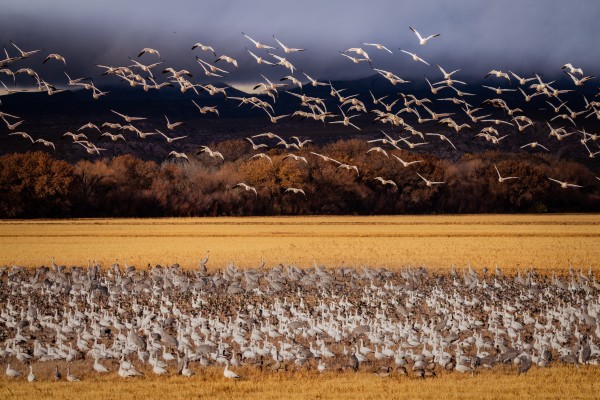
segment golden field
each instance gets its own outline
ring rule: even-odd
[[[284,263],[305,267],[313,266],[313,261],[328,266],[369,266],[394,268],[423,265],[433,269],[447,268],[453,264],[460,267],[469,263],[476,268],[500,266],[505,271],[534,267],[541,270],[566,270],[571,264],[577,267],[598,267],[600,258],[600,215],[594,214],[570,215],[499,215],[435,216],[312,217],[195,218],[183,219],[111,219],[0,221],[0,264],[31,266],[49,265],[52,256],[61,265],[86,265],[89,259],[95,259],[105,265],[113,264],[115,258],[140,267],[149,263],[167,265],[177,262],[184,267],[194,267],[210,251],[209,269],[223,268],[230,261],[241,267],[256,266],[263,257],[268,267]]]
[[[366,399],[394,399],[398,398],[417,399],[490,399],[505,398],[538,399],[597,398],[600,388],[597,377],[597,367],[554,366],[546,369],[533,368],[526,375],[516,376],[515,368],[498,367],[493,371],[482,371],[474,376],[468,374],[462,375],[455,372],[424,380],[415,378],[392,375],[384,379],[367,372],[319,373],[312,371],[280,373],[267,372],[262,373],[252,369],[236,368],[244,379],[239,381],[229,381],[222,376],[222,369],[211,367],[196,372],[195,376],[188,378],[175,375],[167,377],[155,377],[149,369],[143,378],[125,380],[118,378],[114,372],[104,376],[82,374],[82,382],[55,382],[49,379],[50,370],[45,377],[39,371],[40,381],[29,383],[23,378],[11,381],[3,375],[0,379],[0,397],[5,399],[18,398],[77,398],[82,400],[93,399],[174,399],[207,398],[240,399],[332,399],[343,398]],[[48,365],[49,371],[54,365]],[[64,373],[64,363],[61,367]]]
[[[210,251],[209,269],[218,269],[231,260],[239,266],[256,266],[262,257],[269,266],[285,263],[312,267],[313,261],[330,266],[383,266],[391,268],[423,264],[432,269],[446,269],[454,263],[459,268],[469,262],[476,268],[499,265],[506,271],[535,267],[541,270],[566,271],[570,263],[577,267],[599,267],[600,215],[486,215],[479,216],[311,217],[152,219],[106,219],[43,221],[0,221],[0,264],[32,266],[49,265],[51,256],[60,264],[85,265],[90,258],[107,265],[118,259],[135,265],[180,263],[183,267],[193,267]],[[540,398],[546,399],[597,398],[600,391],[597,367],[554,365],[548,369],[533,368],[525,375],[517,376],[514,366],[497,367],[492,371],[483,370],[475,375],[439,372],[438,378],[423,380],[395,375],[382,379],[367,371],[318,374],[315,370],[283,373],[260,372],[253,368],[235,368],[246,379],[239,381],[229,381],[222,377],[222,369],[214,367],[196,369],[196,375],[189,379],[175,375],[156,377],[147,369],[145,378],[124,380],[116,376],[116,363],[111,366],[112,372],[103,377],[93,373],[89,363],[74,362],[71,368],[84,379],[79,383],[55,382],[50,379],[55,363],[35,366],[39,381],[29,385],[24,378],[10,380],[2,374],[0,378],[0,398],[37,398],[132,399],[148,398],[305,399],[354,398],[365,399],[424,398],[453,399]],[[27,366],[13,365],[26,374]],[[66,365],[59,363],[64,375]]]

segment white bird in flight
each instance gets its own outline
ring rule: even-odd
[[[221,152],[211,150],[208,146],[201,146],[199,151],[195,154],[205,153],[209,155],[210,157],[215,158],[220,158],[224,163],[224,158]]]
[[[256,188],[248,185],[245,183],[241,182],[237,184],[232,188],[236,188],[240,187],[242,188],[246,191],[250,191],[254,192],[255,195],[258,196]]]
[[[192,46],[191,50],[193,50],[199,47],[203,51],[211,51],[215,57],[217,56],[212,46],[204,45],[201,43],[196,43]]]
[[[383,185],[390,185],[396,187],[397,187],[397,184],[392,180],[387,180],[379,176],[378,176],[373,179],[378,181]]]
[[[154,49],[150,48],[144,48],[139,52],[137,57],[139,58],[140,57],[144,54],[154,54],[158,56],[160,59],[160,55],[158,51]]]
[[[305,51],[307,49],[301,48],[296,48],[288,47],[286,46],[273,35],[273,37],[277,43],[281,46],[285,53],[288,53]]]
[[[173,138],[169,137],[159,130],[157,129],[155,129],[157,133],[164,137],[166,139],[167,143],[171,144],[176,141],[179,140],[189,137],[187,135],[185,136],[175,137]]]
[[[123,118],[125,121],[130,123],[134,121],[144,120],[147,118],[137,117],[131,117],[120,113],[113,110],[110,110],[110,111],[119,116]]]
[[[496,165],[494,163],[494,167],[498,175],[498,181],[501,183],[508,180],[515,179],[519,179],[519,177],[510,176],[508,177],[502,177]]]
[[[403,160],[399,157],[393,154],[391,155],[398,160],[405,168],[411,165],[424,162],[423,160],[417,160],[408,162]]]
[[[256,48],[261,49],[275,49],[274,47],[265,45],[253,39],[247,35],[243,32],[242,31],[243,36],[244,36],[248,39],[254,44]]]
[[[390,54],[394,54],[392,53],[393,52],[383,45],[378,43],[368,43],[362,42],[363,45],[369,46],[373,46],[379,50],[384,50],[390,53]]]
[[[421,62],[429,66],[431,65],[426,61],[420,57],[415,54],[417,53],[412,53],[402,49],[400,49],[401,51],[402,52],[411,56],[414,62]]]
[[[417,172],[417,175],[425,182],[426,186],[431,187],[434,185],[440,185],[445,183],[446,182],[438,181],[431,181],[425,178]]]
[[[418,37],[420,46],[421,45],[425,45],[430,39],[437,37],[438,37],[442,34],[434,34],[430,35],[425,38],[423,38],[421,34],[415,29],[414,28],[409,26],[409,29]]]
[[[168,156],[167,159],[172,158],[172,157],[184,159],[189,162],[189,160],[188,156],[184,153],[177,152],[175,151],[171,151]]]
[[[583,186],[561,181],[556,179],[550,178],[548,178],[548,179],[557,183],[560,184],[561,188],[565,189],[571,187],[578,188],[582,188]]]
[[[289,187],[285,190],[284,194],[285,193],[291,192],[297,194],[299,193],[305,196],[306,198],[306,194],[303,189],[291,187]]]

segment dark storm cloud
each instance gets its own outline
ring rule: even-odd
[[[526,73],[560,74],[560,65],[571,62],[592,74],[600,67],[600,58],[595,50],[600,37],[595,25],[600,16],[600,4],[595,0],[570,3],[562,1],[424,1],[420,2],[374,1],[351,5],[346,1],[315,1],[289,2],[256,1],[175,1],[156,3],[138,0],[124,2],[108,0],[98,2],[29,0],[3,2],[0,18],[0,43],[9,44],[10,38],[26,49],[44,48],[44,56],[54,51],[67,57],[68,69],[75,76],[98,75],[99,69],[94,64],[129,65],[128,56],[134,57],[142,47],[152,47],[159,50],[166,66],[189,69],[201,73],[193,58],[196,54],[208,61],[214,61],[214,56],[189,49],[197,41],[213,45],[217,53],[230,55],[239,60],[241,70],[223,80],[229,82],[258,81],[258,71],[270,76],[284,76],[284,69],[258,66],[245,51],[245,47],[266,56],[241,35],[242,31],[266,44],[276,46],[272,34],[290,46],[308,48],[306,52],[290,55],[289,59],[300,69],[322,79],[342,79],[371,75],[372,71],[366,63],[355,65],[337,52],[367,42],[380,42],[394,51],[393,55],[366,47],[376,67],[391,70],[403,77],[438,76],[436,70],[414,62],[397,48],[414,51],[426,60],[451,68],[463,68],[463,78],[483,75],[492,68],[509,69]],[[409,28],[409,24],[425,34],[442,33],[440,37],[421,47]],[[44,76],[63,74],[59,66],[39,67]],[[278,48],[275,53],[284,55]]]

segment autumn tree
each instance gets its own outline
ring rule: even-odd
[[[70,208],[70,201],[69,197],[73,179],[73,166],[65,161],[57,160],[44,152],[37,151],[19,154],[11,154],[0,157],[0,203],[0,216],[7,218],[35,217],[40,218],[69,216]]]

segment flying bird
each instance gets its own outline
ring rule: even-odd
[[[192,46],[191,50],[193,50],[197,48],[199,48],[203,51],[208,51],[212,52],[215,57],[217,57],[217,55],[212,46],[210,46],[204,45],[200,43],[196,43]]]
[[[423,160],[417,160],[408,162],[403,160],[399,157],[393,154],[391,155],[398,160],[405,168],[411,165],[424,162]]]
[[[137,117],[133,117],[122,114],[113,110],[110,110],[110,111],[119,116],[123,118],[126,122],[130,123],[134,121],[144,120],[147,118]]]
[[[496,165],[494,163],[494,167],[497,173],[498,177],[498,181],[501,183],[503,183],[505,181],[513,179],[519,179],[519,177],[510,176],[508,177],[502,177]]]
[[[273,35],[273,37],[277,43],[281,46],[285,53],[288,53],[305,51],[307,49],[301,48],[294,48],[288,47],[286,46]]]
[[[201,146],[199,151],[195,154],[198,155],[202,153],[208,154],[211,157],[217,159],[215,158],[220,158],[224,163],[224,158],[221,152],[211,150],[208,146]]]
[[[246,37],[248,39],[254,44],[257,49],[275,49],[274,47],[265,45],[253,39],[247,35],[243,32],[242,31],[242,35]]]
[[[179,140],[183,139],[188,137],[188,135],[178,137],[174,137],[174,138],[169,137],[159,130],[157,129],[155,129],[156,133],[160,134],[162,136],[166,139],[167,143],[171,144],[176,141]]]
[[[392,180],[387,180],[379,176],[378,176],[373,179],[378,181],[383,185],[390,185],[396,187],[397,187],[397,184]]]
[[[537,142],[532,142],[527,144],[526,144],[520,147],[520,148],[531,147],[532,149],[538,147],[538,146],[542,148],[546,151],[548,151],[550,150],[541,144]]]
[[[189,162],[189,158],[188,157],[185,153],[175,152],[177,151],[171,151],[168,156],[167,159],[169,159],[173,157],[180,159],[183,159]]]
[[[273,161],[272,160],[269,156],[264,153],[258,153],[251,157],[250,160],[257,159],[259,158],[266,159],[273,165]]]
[[[291,192],[297,194],[299,193],[305,196],[306,198],[306,194],[303,189],[291,187],[289,187],[285,190],[284,194],[285,193]]]
[[[44,61],[43,62],[44,65],[48,60],[53,59],[60,61],[66,66],[66,61],[64,57],[58,54],[53,53],[53,54],[48,55]]]
[[[430,39],[437,37],[438,37],[442,34],[433,34],[425,38],[423,38],[421,34],[415,29],[414,28],[409,26],[409,29],[416,35],[419,40],[419,44],[421,45],[425,45]]]
[[[242,188],[246,191],[250,191],[254,192],[255,195],[258,196],[256,188],[248,185],[245,183],[242,182],[237,184],[232,188],[238,188],[238,187]]]
[[[373,46],[379,50],[384,50],[390,53],[390,54],[394,54],[392,53],[393,52],[383,45],[378,43],[368,43],[362,42],[363,45],[369,46]]]
[[[140,57],[144,54],[154,54],[158,56],[160,59],[160,55],[158,51],[154,49],[150,48],[144,48],[139,52],[137,57],[139,58]]]
[[[582,188],[583,186],[561,181],[556,179],[551,178],[547,178],[550,180],[557,183],[564,189],[571,187],[576,188]]]
[[[426,186],[431,187],[435,185],[440,185],[445,183],[446,182],[437,181],[439,182],[433,181],[431,181],[425,178],[417,172],[416,174],[425,182]]]
[[[402,52],[411,56],[414,62],[421,62],[429,66],[431,65],[426,61],[420,57],[415,54],[402,49],[400,49],[401,51]]]
[[[31,141],[32,144],[36,143],[35,142],[34,140],[28,133],[19,131],[21,132],[14,132],[7,135],[10,136],[14,136],[12,135],[20,136]]]
[[[164,115],[164,116],[166,120],[168,130],[173,130],[177,127],[185,123],[183,122],[177,122],[171,123],[166,115]]]

